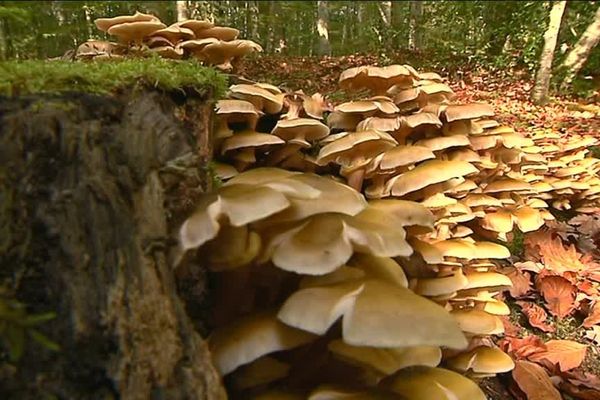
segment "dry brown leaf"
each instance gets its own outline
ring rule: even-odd
[[[528,400],[563,400],[557,389],[553,386],[552,382],[544,368],[534,363],[527,361],[516,361],[512,374],[513,378],[519,387],[526,395]]]
[[[533,303],[522,301],[515,302],[521,307],[523,312],[527,317],[530,325],[539,329],[545,332],[555,332],[555,327],[546,323],[547,315],[545,310],[539,306]]]
[[[585,357],[587,346],[570,340],[551,340],[545,343],[546,350],[530,355],[528,359],[535,362],[540,362],[547,361],[557,366],[561,372],[567,371],[576,368],[581,365]]]
[[[600,324],[600,301],[596,301],[592,307],[588,315],[584,320],[582,324],[585,328],[591,328],[593,325]]]
[[[499,316],[503,324],[504,328],[504,332],[505,336],[510,336],[514,337],[518,336],[521,332],[523,328],[517,325],[513,324],[508,316]]]
[[[573,312],[575,306],[576,288],[566,279],[559,276],[539,276],[536,280],[536,286],[541,293],[551,314],[561,319]]]
[[[531,283],[530,274],[527,272],[523,272],[517,268],[513,267],[508,267],[501,270],[501,274],[502,273],[510,278],[513,286],[509,288],[509,292],[512,298],[517,298],[522,297],[528,293],[531,289],[532,284]]]

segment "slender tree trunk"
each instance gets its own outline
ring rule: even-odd
[[[561,66],[566,69],[566,74],[561,86],[561,90],[568,90],[573,80],[577,74],[585,64],[592,49],[597,45],[600,40],[600,6],[596,12],[594,19],[577,42],[573,48],[568,54]]]
[[[329,13],[327,1],[317,1],[317,32],[319,36],[319,42],[318,47],[319,55],[331,55],[331,46],[329,40],[329,33],[328,29],[329,19]]]
[[[0,19],[0,60],[4,61],[5,60],[7,59],[7,43],[5,30],[5,26],[6,22],[4,20]]]
[[[257,40],[262,39],[259,35],[259,14],[258,1],[249,1],[250,17],[250,30],[249,28],[250,39]]]
[[[178,22],[183,21],[189,18],[188,8],[187,3],[187,1],[183,0],[180,0],[176,1],[177,20]]]
[[[554,3],[550,12],[548,27],[544,35],[544,45],[540,59],[540,65],[536,75],[536,81],[531,96],[534,103],[539,104],[543,104],[547,101],[549,86],[551,75],[552,62],[560,28],[563,13],[566,5],[566,1],[559,1]]]
[[[268,23],[267,52],[272,53],[276,46],[275,41],[275,28],[272,23],[276,20],[276,15],[277,11],[278,3],[274,1],[269,2],[268,15]]]
[[[414,0],[410,2],[410,8],[409,31],[409,36],[408,45],[409,49],[413,50],[417,50],[421,49],[422,45],[421,32],[422,30],[420,26],[421,18],[423,11],[423,6],[422,1]]]
[[[378,10],[380,14],[383,25],[388,28],[391,26],[392,12],[392,2],[390,1],[382,1],[378,3]]]

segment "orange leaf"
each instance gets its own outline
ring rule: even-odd
[[[550,313],[559,318],[563,318],[571,313],[574,309],[574,303],[576,295],[576,288],[566,279],[559,276],[547,276],[541,277],[539,275],[536,281],[536,285],[540,291],[545,300]]]
[[[544,368],[534,363],[526,361],[516,361],[512,374],[513,378],[519,387],[526,395],[528,400],[563,400],[557,389],[553,386],[552,382]]]
[[[595,324],[590,331],[587,331],[585,337],[598,345],[600,345],[600,326],[596,325]]]
[[[545,332],[554,332],[556,328],[546,323],[547,315],[544,309],[533,303],[526,302],[522,301],[515,302],[521,307],[523,312],[527,317],[530,325],[539,329]]]
[[[581,365],[585,357],[587,346],[570,340],[551,340],[545,343],[547,350],[539,352],[528,357],[530,361],[539,362],[547,361],[558,366],[559,370],[562,372],[576,368]]]
[[[600,323],[600,301],[596,301],[588,315],[584,320],[582,325],[587,328],[591,328],[592,326]]]
[[[529,358],[531,355],[545,351],[546,348],[543,342],[538,336],[532,335],[520,339],[515,337],[507,337],[503,339],[503,349],[517,359]]]

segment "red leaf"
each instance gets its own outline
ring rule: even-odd
[[[546,323],[547,315],[544,309],[535,304],[527,302],[521,301],[515,302],[521,307],[523,312],[527,317],[530,325],[539,329],[545,332],[554,332],[556,328]]]
[[[536,362],[542,362],[547,361],[557,366],[561,372],[567,371],[576,368],[581,365],[585,357],[587,346],[570,340],[551,340],[545,343],[546,350],[530,355],[529,360]]]
[[[576,289],[567,279],[557,276],[547,276],[541,277],[539,275],[536,281],[536,285],[544,298],[548,309],[550,313],[559,318],[563,318],[573,312],[575,306],[574,303],[576,295]]]
[[[516,361],[514,370],[512,372],[513,378],[519,387],[526,395],[528,400],[563,400],[558,390],[553,385],[546,371],[540,366],[534,363],[526,361]]]

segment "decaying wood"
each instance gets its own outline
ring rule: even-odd
[[[0,216],[0,226],[9,226],[6,250],[0,253],[0,277],[33,312],[55,311],[58,318],[42,325],[41,331],[61,345],[60,352],[53,352],[29,341],[18,367],[10,367],[5,362],[0,370],[0,397],[18,392],[18,398],[44,398],[47,394],[63,398],[107,399],[226,399],[220,379],[212,365],[206,343],[195,329],[179,296],[169,253],[176,242],[173,233],[207,182],[201,162],[206,162],[210,152],[208,134],[210,107],[198,99],[171,98],[168,94],[146,91],[132,91],[110,98],[85,95],[37,96],[15,99],[0,99],[0,198],[13,200]],[[205,282],[194,282],[198,286],[205,286]]]

